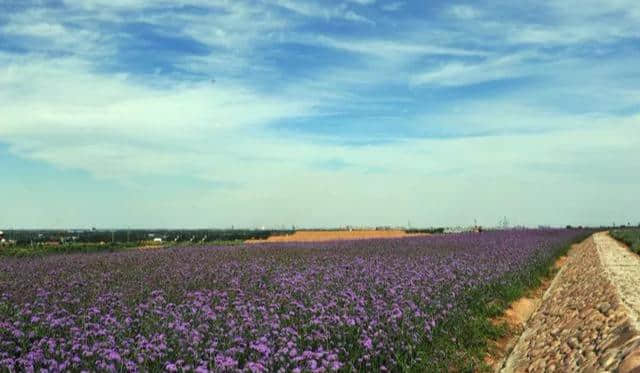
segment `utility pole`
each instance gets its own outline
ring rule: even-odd
[[[508,228],[509,224],[509,222],[506,216],[505,215],[503,219],[499,219],[498,225],[504,229]]]

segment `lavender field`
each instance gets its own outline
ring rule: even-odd
[[[0,371],[29,371],[45,369],[51,372],[71,370],[137,371],[308,371],[433,370],[473,363],[488,332],[487,314],[533,283],[547,270],[552,259],[587,232],[579,230],[515,230],[388,239],[307,243],[281,243],[228,247],[186,248],[94,254],[58,255],[30,259],[0,258]]]

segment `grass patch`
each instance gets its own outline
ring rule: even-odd
[[[628,245],[631,250],[632,251],[640,255],[640,227],[637,228],[631,228],[617,229],[610,231],[611,236],[618,240],[623,242]]]
[[[70,243],[57,245],[45,244],[0,246],[0,257],[35,257],[58,254],[88,253],[107,252],[116,252],[130,249],[146,245],[138,242],[123,243],[119,242],[113,243],[109,242],[104,244],[96,243]],[[244,240],[218,240],[204,243],[198,243],[180,242],[176,243],[170,242],[156,245],[159,248],[181,248],[217,246],[238,246],[244,244]]]
[[[615,229],[609,232],[614,239],[621,241],[628,245],[630,250],[637,254],[640,254],[640,227],[638,228],[629,228]]]

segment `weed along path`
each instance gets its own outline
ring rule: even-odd
[[[607,372],[640,373],[640,329],[638,323],[640,312],[640,258],[603,232],[595,234],[572,249],[569,253],[566,264],[558,274],[544,296],[540,306],[531,317],[509,356],[499,371],[508,373],[513,372]]]

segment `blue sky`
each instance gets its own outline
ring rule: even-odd
[[[41,0],[0,0],[0,158],[2,205],[0,227],[172,227],[402,225],[411,220],[413,226],[484,224],[493,225],[505,214],[512,223],[530,225],[640,223],[640,173],[640,2],[629,0],[589,0],[531,1],[524,5],[506,1],[263,0],[259,1]]]

